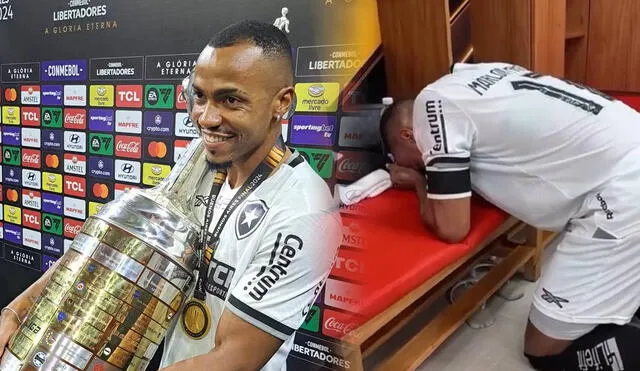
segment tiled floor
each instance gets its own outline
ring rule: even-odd
[[[523,338],[528,315],[536,285],[516,276],[512,281],[513,286],[524,293],[524,297],[516,301],[508,301],[496,296],[491,299],[486,309],[495,315],[495,323],[490,327],[483,329],[473,329],[465,324],[452,336],[426,361],[419,367],[418,371],[533,371],[522,354]],[[408,331],[397,335],[393,340],[391,345],[365,361],[365,369],[372,369],[379,359],[391,353],[405,342],[412,334]],[[437,305],[424,315],[424,319],[417,321],[416,326],[427,321],[430,316],[439,309]],[[556,244],[552,243],[545,253],[545,262],[554,249]]]

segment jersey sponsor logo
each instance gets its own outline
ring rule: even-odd
[[[292,262],[295,257],[302,249],[304,244],[301,238],[292,234],[283,237],[282,233],[279,233],[270,256],[270,259],[267,265],[262,266],[256,276],[247,283],[243,290],[248,291],[248,295],[256,301],[261,301],[268,293],[271,288],[279,281],[281,277],[287,275],[288,271]]]
[[[37,169],[39,169],[41,165],[41,152],[38,150],[24,148],[22,151],[22,166]]]
[[[40,129],[34,128],[21,128],[21,142],[23,147],[41,148],[41,133]],[[28,150],[31,151],[33,150]]]
[[[597,193],[596,196],[597,201],[598,201],[601,208],[605,213],[607,219],[610,220],[614,218],[614,213],[609,208],[606,201],[605,200],[601,194],[602,193]]]
[[[571,302],[569,300],[553,295],[551,292],[544,288],[542,288],[543,292],[541,296],[542,299],[551,304],[556,304],[559,308],[563,309],[563,304]]]
[[[83,224],[83,222],[78,220],[68,219],[70,218],[64,218],[64,236],[71,239],[74,239],[80,231]]]
[[[40,112],[41,112],[39,107],[22,107],[22,126],[40,126],[41,117]]]
[[[174,89],[175,89],[174,85],[145,85],[145,107],[148,108],[159,109],[157,108],[169,109],[173,108],[174,104],[175,93]]]
[[[430,130],[430,134],[434,142],[429,154],[444,153],[448,153],[446,135],[445,121],[442,108],[442,100],[435,101],[433,100],[429,100],[425,103],[426,115]]]
[[[41,104],[47,106],[59,106],[63,105],[63,87],[58,85],[45,85],[41,87]]]
[[[243,240],[253,233],[263,221],[269,209],[263,200],[257,200],[255,201],[247,201],[239,213],[237,214],[235,228],[237,240]]]
[[[84,198],[86,195],[86,178],[80,177],[65,175],[64,178],[64,193],[67,195]]]
[[[513,65],[504,67],[491,69],[488,73],[474,79],[474,80],[467,84],[467,88],[468,87],[480,96],[484,95],[489,89],[500,81],[505,77],[515,73],[528,71],[520,66]]]
[[[85,219],[86,215],[86,202],[81,199],[70,197],[64,197],[64,215],[70,217],[78,219]]]
[[[41,193],[37,191],[22,189],[22,203],[23,207],[30,208],[37,210],[41,209],[42,202]]]
[[[40,212],[35,211],[27,209],[23,209],[23,225],[26,227],[31,228],[36,230],[40,230],[41,228],[41,217]]]
[[[85,109],[70,108],[66,108],[64,111],[63,127],[67,129],[78,130],[85,130],[87,125],[87,113]]]
[[[342,248],[340,248],[332,270],[331,275],[336,277],[343,278],[348,280],[357,281],[362,279],[364,274],[364,266],[362,262],[362,252]]]
[[[21,186],[21,175],[22,173],[20,168],[16,167],[4,166],[3,175],[3,183],[17,186]]]
[[[66,106],[83,107],[87,105],[87,91],[85,85],[64,85],[64,105]]]
[[[321,149],[301,148],[297,148],[298,151],[317,174],[326,179],[331,178],[333,173],[334,161],[334,156],[333,151]]]
[[[23,245],[37,250],[41,250],[41,233],[30,229],[24,228],[23,231]]]
[[[116,88],[116,106],[124,108],[138,108],[142,107],[143,101],[142,103],[143,89],[142,85],[118,85]]]
[[[339,146],[343,147],[362,148],[372,148],[380,145],[378,127],[372,116],[343,116],[340,121]]]
[[[64,172],[67,173],[79,175],[86,175],[87,166],[86,157],[85,155],[65,153],[64,156]],[[53,163],[57,164],[59,160],[58,155],[51,155],[56,157],[51,159]]]
[[[82,153],[86,152],[86,133],[82,132],[72,131],[64,131],[64,150],[71,152],[82,152]]]
[[[20,107],[14,106],[2,106],[2,123],[6,125],[20,125]]]
[[[5,127],[2,132],[2,140],[5,145],[21,146],[21,129],[18,127]]]
[[[41,91],[39,86],[30,85],[30,86],[25,85],[21,87],[21,103],[25,105],[39,105],[41,100],[40,95]]]
[[[136,183],[140,183],[141,177],[141,166],[139,162],[116,159],[115,162],[115,180],[125,182]]]
[[[175,135],[179,137],[183,137],[196,138],[199,136],[198,132],[195,126],[187,113],[183,112],[177,112],[175,116]]]
[[[12,223],[18,225],[20,225],[22,221],[21,213],[21,209],[18,207],[10,205],[4,205],[4,220],[7,222]]]
[[[42,233],[42,250],[50,253],[58,255],[62,255],[64,251],[63,240],[61,237]]]
[[[61,236],[63,232],[63,222],[62,217],[57,215],[53,215],[44,213],[42,215],[42,231],[60,236]]]
[[[340,87],[339,83],[299,83],[295,85],[295,90],[297,97],[296,112],[337,112],[338,100],[340,91]]]
[[[338,160],[336,164],[336,178],[340,180],[351,181],[355,181],[370,173],[381,166],[383,162],[381,156],[375,153],[368,152],[346,151],[341,152]]]
[[[140,159],[142,156],[142,139],[136,136],[132,136],[116,135],[115,140],[115,155],[118,157],[130,158],[135,159]]]
[[[24,187],[36,189],[38,190],[41,189],[41,175],[40,171],[36,170],[28,169],[22,169],[22,183]]]
[[[46,128],[62,128],[62,114],[63,112],[61,108],[53,107],[43,107],[42,110],[41,121],[42,119],[42,126]]]
[[[90,105],[94,107],[114,107],[114,85],[90,85]]]
[[[296,115],[292,117],[291,127],[290,142],[295,145],[312,145],[333,146],[335,139],[335,131],[337,122],[337,118],[334,116],[322,116],[316,115],[312,116],[308,115]]]
[[[361,286],[346,282],[328,279],[326,283],[325,296],[324,303],[329,306],[355,313],[358,313],[362,304]]]
[[[115,132],[134,134],[142,134],[142,111],[132,111],[116,110],[116,125]]]
[[[209,272],[207,280],[205,284],[205,289],[208,293],[217,297],[224,301],[226,300],[235,271],[234,267],[228,265],[219,261],[214,258],[211,262],[209,268]]]
[[[170,136],[174,131],[174,117],[171,112],[145,111],[143,123],[144,129],[143,133],[146,135],[152,135]]]
[[[51,193],[43,192],[42,197],[42,211],[48,213],[60,215],[64,214],[63,213],[63,196]]]
[[[113,179],[114,175],[114,160],[111,158],[105,157],[89,156],[89,175],[101,178]]]
[[[114,111],[109,109],[89,109],[89,130],[94,131],[106,132],[110,132],[114,131]]]
[[[63,135],[61,130],[43,129],[42,132],[42,147],[48,149],[53,149],[58,150],[62,149]]]

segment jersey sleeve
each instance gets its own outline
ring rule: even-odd
[[[262,330],[284,341],[302,325],[310,309],[323,286],[329,274],[342,238],[342,226],[338,210],[331,212],[291,217],[286,217],[283,211],[271,222],[266,231],[264,239],[253,260],[229,297],[227,309]]]
[[[414,133],[417,144],[422,153],[427,177],[427,196],[431,199],[454,199],[471,197],[470,165],[471,149],[475,133],[475,126],[466,114],[456,106],[436,92],[424,89],[416,99],[414,106],[413,119]]]

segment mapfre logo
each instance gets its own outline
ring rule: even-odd
[[[39,105],[41,102],[41,91],[40,86],[21,86],[21,103],[25,105]]]
[[[142,156],[142,140],[140,137],[132,136],[116,135],[115,140],[115,155],[119,157],[136,159],[140,159]]]
[[[115,115],[116,119],[116,126],[115,131],[120,133],[137,134],[142,134],[142,111],[131,111],[117,110]]]
[[[85,85],[64,85],[64,106],[87,106],[87,90]]]
[[[86,179],[81,177],[72,176],[64,175],[64,192],[65,194],[77,197],[82,197],[82,198],[86,197]]]
[[[86,219],[86,203],[84,200],[71,197],[64,197],[64,215],[70,217],[80,219]],[[65,231],[66,233],[66,226]]]
[[[362,286],[332,279],[328,279],[325,286],[325,294],[324,303],[329,306],[359,314],[362,304]]]
[[[39,232],[28,229],[23,229],[23,245],[37,250],[41,250],[41,233]]]
[[[66,108],[64,111],[64,120],[63,122],[64,128],[69,129],[78,130],[82,130],[86,129],[87,123],[87,113],[85,109]]]
[[[40,192],[31,190],[23,189],[22,192],[22,203],[23,207],[39,210],[41,209],[42,200]]]
[[[38,150],[24,148],[22,151],[22,166],[37,169],[41,168],[41,152]]]
[[[70,239],[74,239],[80,231],[83,224],[83,222],[81,221],[65,218],[64,219],[64,236]]]
[[[118,85],[116,88],[116,106],[126,108],[138,108],[142,107],[143,87],[142,85]]]
[[[79,175],[86,175],[87,171],[87,163],[86,156],[82,155],[64,153],[64,172],[67,173]]]
[[[140,162],[121,160],[116,158],[115,163],[115,180],[132,183],[140,183],[141,177],[141,167]]]
[[[24,126],[21,130],[21,143],[23,147],[41,148],[41,133],[40,129],[36,128],[24,128]]]
[[[24,226],[30,228],[37,230],[41,230],[41,216],[40,212],[35,211],[26,209],[23,209],[22,217]]]
[[[21,112],[22,122],[22,126],[30,126],[35,127],[40,126],[41,118],[41,112],[39,107],[23,107]]]

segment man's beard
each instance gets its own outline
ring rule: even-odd
[[[230,161],[218,163],[212,161],[207,158],[207,164],[209,168],[210,171],[215,171],[223,169],[227,169],[231,166],[232,162]]]

